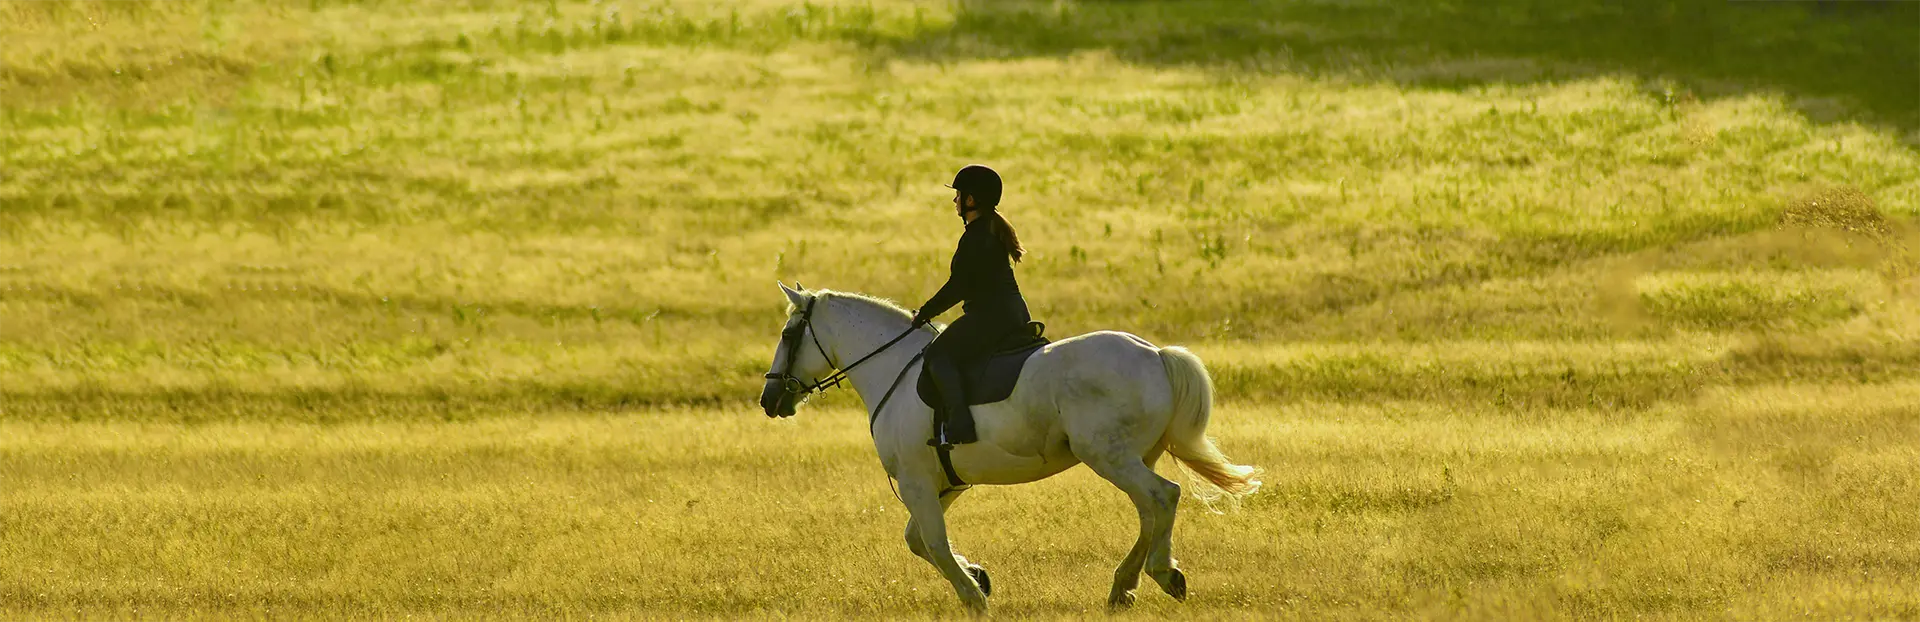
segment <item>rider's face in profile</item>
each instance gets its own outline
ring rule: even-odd
[[[963,192],[957,191],[953,201],[957,215],[964,219],[967,211],[972,202],[970,197],[967,197]]]

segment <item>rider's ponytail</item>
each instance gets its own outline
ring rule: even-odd
[[[1012,261],[1019,262],[1025,253],[1024,249],[1020,244],[1016,230],[1010,222],[995,209],[990,209],[983,215],[991,219],[990,224],[994,233],[1007,249]]]

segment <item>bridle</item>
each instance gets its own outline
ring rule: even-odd
[[[781,382],[783,392],[796,398],[832,388],[847,380],[852,370],[915,332],[917,328],[912,326],[900,335],[849,365],[837,368],[834,373],[810,385],[790,373],[798,358],[797,351],[799,341],[806,335],[811,335],[811,341],[826,362],[830,365],[834,363],[821,345],[815,332],[811,330],[811,317],[819,296],[809,297],[798,323],[782,330],[783,349],[789,353],[789,360],[781,372],[769,372],[763,377]]]
[[[811,333],[810,323],[817,297],[810,297],[801,316],[800,322],[784,329],[781,334],[784,351],[789,352],[789,359],[784,369],[780,372],[770,372],[764,375],[766,379],[780,380],[784,392],[790,395],[799,396],[821,391],[837,385],[847,377],[842,370],[810,385],[790,373],[798,358],[797,347],[803,336]],[[831,365],[832,359],[826,353],[815,334],[811,340],[822,357]]]

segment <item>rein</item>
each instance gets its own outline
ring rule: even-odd
[[[888,390],[870,413],[869,422],[870,436],[873,432],[873,428],[877,421],[878,415],[893,395],[909,372],[914,369],[915,365],[921,361],[925,355],[925,350],[915,355],[902,369],[900,373],[890,386]]]
[[[781,373],[766,373],[764,378],[781,380],[788,393],[799,396],[825,391],[838,385],[849,378],[850,371],[881,353],[917,331],[917,327],[910,326],[906,331],[849,365],[839,368],[832,374],[809,385],[790,373],[797,356],[790,356],[786,371]],[[789,341],[788,352],[793,352],[802,333],[811,334],[813,344],[825,360],[831,361],[820,344],[817,334],[812,332],[810,327],[811,315],[818,299],[817,295],[809,299],[799,324],[788,331],[783,331],[783,338]]]

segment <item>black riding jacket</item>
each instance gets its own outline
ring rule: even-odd
[[[930,320],[960,303],[964,303],[963,311],[993,313],[1017,302],[1024,311],[1025,305],[1013,273],[1009,250],[992,229],[992,216],[982,215],[966,226],[951,263],[949,280],[918,310],[917,317]]]

